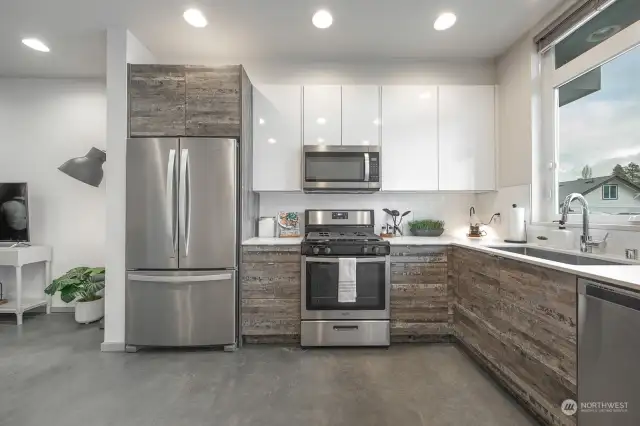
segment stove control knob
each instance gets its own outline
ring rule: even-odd
[[[331,248],[327,247],[324,250],[324,254],[330,254],[331,252]]]
[[[312,250],[313,254],[317,255],[318,253],[319,255],[319,251],[320,251],[318,247],[313,247]]]
[[[374,248],[373,246],[373,250],[372,248],[374,254],[379,254],[380,250],[380,247],[375,246]]]
[[[364,254],[367,254],[369,252],[369,248],[365,246],[362,250]]]

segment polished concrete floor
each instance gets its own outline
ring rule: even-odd
[[[141,351],[135,354],[100,353],[101,331],[95,326],[78,326],[69,314],[27,316],[21,329],[16,327],[12,317],[0,317],[0,426],[182,426],[259,426],[411,426],[418,425],[441,426],[512,426],[536,424],[511,398],[500,389],[462,353],[453,345],[396,345],[389,349],[307,350],[269,346],[249,346],[233,354],[216,351]]]

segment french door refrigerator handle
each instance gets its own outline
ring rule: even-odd
[[[187,148],[186,172],[186,176],[187,200],[186,234],[186,241],[185,256],[188,256],[190,245],[191,224],[192,202],[191,179],[191,170],[189,152]]]
[[[175,224],[175,207],[174,203],[175,195],[175,189],[174,185],[175,179],[175,161],[176,151],[175,149],[171,149],[168,156],[166,182],[165,207],[165,214],[168,219],[167,228],[167,235],[170,239],[173,252],[171,258],[175,258],[177,249],[177,242]]]
[[[181,149],[180,162],[179,191],[179,228],[180,236],[184,242],[184,257],[188,257],[188,246],[187,231],[188,227],[187,222],[187,204],[188,194],[187,189],[188,149]]]

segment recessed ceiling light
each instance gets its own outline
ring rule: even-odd
[[[265,120],[263,118],[259,118],[259,123],[260,125],[264,125],[265,124]]]
[[[47,46],[41,41],[35,38],[24,38],[26,39],[22,39],[22,43],[27,46],[35,50],[42,52],[49,52],[50,50],[48,46]]]
[[[197,28],[201,28],[206,27],[208,23],[206,18],[199,9],[188,9],[182,14],[187,23]]]
[[[270,138],[266,141],[271,144],[275,144],[276,142],[277,141],[273,138]]]
[[[317,124],[322,125],[326,124],[326,119],[324,117],[320,117],[316,120]]]
[[[363,144],[365,145],[369,145],[371,143],[367,140],[363,140]]]
[[[321,144],[325,142],[326,141],[322,138],[317,138],[317,142]]]
[[[434,24],[434,29],[440,31],[448,29],[453,26],[456,22],[457,18],[455,14],[448,12],[446,13],[442,13],[436,20]]]
[[[333,21],[332,15],[328,11],[324,10],[319,10],[313,15],[312,22],[316,27],[321,29],[325,29],[331,26]]]

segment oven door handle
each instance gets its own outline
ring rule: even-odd
[[[327,263],[339,263],[339,258],[335,257],[306,257],[304,262]],[[386,262],[386,257],[356,257],[356,263],[379,263]]]

